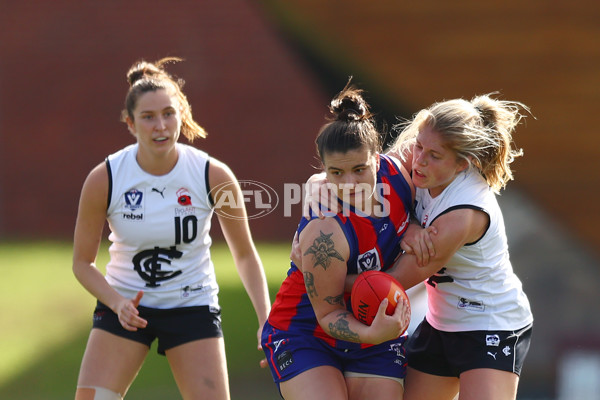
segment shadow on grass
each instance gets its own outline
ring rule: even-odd
[[[271,400],[280,399],[275,385],[272,381],[269,371],[258,368],[258,363],[264,354],[256,349],[256,334],[257,324],[254,311],[243,288],[222,287],[220,295],[232,399],[253,400]],[[0,388],[0,399],[11,400],[64,400],[73,398],[80,364],[89,332],[85,330],[76,335],[72,341],[64,346],[52,349],[22,373]],[[156,353],[156,343],[153,343],[151,350],[138,376],[132,385],[126,398],[128,400],[168,400],[181,398],[173,378],[166,358]]]

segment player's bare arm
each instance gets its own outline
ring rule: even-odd
[[[308,271],[303,273],[305,285],[307,292],[307,293],[310,298],[314,298],[318,297],[318,294],[316,290],[314,280],[314,275],[310,272]]]
[[[321,231],[318,237],[314,239],[313,243],[306,251],[303,255],[307,255],[311,254],[313,257],[314,267],[320,266],[324,269],[327,269],[330,265],[333,258],[344,262],[346,261],[335,248],[335,244],[331,238],[333,233],[326,234]]]
[[[100,163],[89,173],[82,188],[74,236],[73,253],[73,272],[80,283],[96,298],[108,306],[117,314],[122,325],[127,330],[134,331],[147,325],[147,321],[139,317],[137,307],[144,292],[138,293],[135,299],[126,299],[109,286],[103,275],[96,267],[95,262],[102,236],[102,232],[105,225],[108,193],[108,174],[105,163]]]
[[[324,298],[324,301],[328,302],[330,304],[336,304],[345,305],[344,298],[344,294],[342,293],[336,296],[328,296]]]
[[[360,341],[359,335],[349,329],[350,324],[348,319],[351,314],[346,311],[338,313],[336,322],[329,323],[329,328],[332,333],[332,336],[341,339],[348,341]]]
[[[386,316],[384,307],[377,323],[368,326],[356,320],[352,314],[347,311],[343,296],[344,285],[347,272],[347,262],[350,250],[346,239],[337,221],[332,218],[311,220],[300,235],[299,241],[302,257],[302,267],[305,279],[305,286],[318,321],[323,330],[334,338],[361,343],[379,343],[397,337],[397,324],[391,316]]]
[[[430,236],[436,250],[435,255],[431,257],[427,266],[419,267],[415,255],[405,254],[400,257],[393,268],[388,272],[393,276],[407,289],[419,283],[433,275],[445,266],[455,252],[466,244],[479,240],[486,232],[489,222],[489,216],[482,211],[465,208],[451,211],[438,217],[431,225],[437,229],[438,234]]]
[[[211,157],[209,169],[209,184],[211,188],[218,187],[222,190],[211,192],[215,206],[221,208],[216,211],[223,233],[233,257],[240,278],[250,298],[257,315],[258,323],[257,337],[259,344],[263,324],[267,319],[270,308],[270,299],[264,271],[260,258],[252,240],[250,229],[247,220],[247,214],[241,189],[237,180],[232,171],[223,163]],[[233,199],[235,201],[221,201],[223,196],[229,200]]]
[[[332,336],[337,338],[354,337],[356,342],[360,339],[356,333],[347,331],[343,334],[336,327],[337,320],[336,316],[346,311],[344,302],[330,302],[323,299],[336,297],[343,292],[343,283],[346,273],[346,263],[349,256],[349,247],[340,227],[335,220],[330,219],[324,220],[314,220],[309,223],[299,236],[299,241],[302,257],[301,257],[306,289],[318,320],[325,331]]]

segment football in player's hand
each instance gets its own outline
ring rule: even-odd
[[[388,299],[388,305],[386,309],[386,314],[393,315],[398,302],[404,298],[408,308],[406,326],[407,328],[410,320],[410,302],[401,284],[390,275],[384,272],[378,271],[367,271],[360,274],[353,285],[351,293],[351,304],[353,313],[356,319],[367,325],[371,325],[380,305],[381,301],[386,298]]]

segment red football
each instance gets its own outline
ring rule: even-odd
[[[410,302],[401,284],[390,275],[384,272],[378,271],[367,271],[360,274],[353,285],[351,293],[351,304],[353,313],[356,319],[367,325],[371,325],[381,302],[384,298],[388,298],[388,305],[385,312],[389,315],[393,315],[397,302],[404,298],[408,306],[407,315],[405,323],[405,330],[408,326],[410,321]]]

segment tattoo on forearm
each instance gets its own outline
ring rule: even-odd
[[[326,270],[329,266],[333,257],[341,261],[345,261],[341,255],[337,251],[334,247],[335,244],[331,237],[333,233],[329,234],[325,234],[322,232],[320,232],[320,236],[314,240],[313,244],[303,255],[313,254],[315,260],[314,267],[321,266]]]
[[[329,324],[330,335],[335,338],[345,340],[358,342],[360,339],[358,334],[354,332],[349,329],[349,323],[345,317],[350,313],[344,312],[339,315],[339,319],[334,323]]]
[[[305,285],[307,292],[307,293],[311,298],[315,297],[319,297],[318,296],[314,282],[314,277],[312,273],[308,272],[304,272],[304,277]]]
[[[328,296],[324,298],[325,301],[332,305],[340,305],[344,306],[345,305],[344,301],[344,297],[343,293],[337,296]]]

